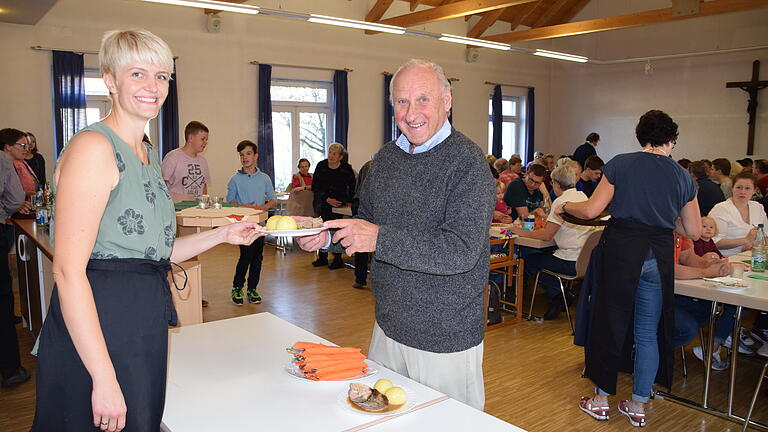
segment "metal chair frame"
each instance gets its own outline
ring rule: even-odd
[[[596,230],[591,233],[585,242],[576,261],[576,266],[577,274],[574,276],[561,274],[546,269],[542,269],[537,272],[534,286],[531,297],[531,301],[529,309],[528,318],[530,321],[536,317],[532,313],[534,304],[536,291],[538,287],[539,279],[542,272],[557,278],[559,282],[561,293],[565,307],[570,326],[573,334],[575,332],[574,327],[570,313],[563,283],[564,280],[568,281],[568,288],[572,288],[574,281],[583,279],[586,273],[593,248],[597,245],[602,234],[602,230]]]

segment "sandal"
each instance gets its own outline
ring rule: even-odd
[[[631,406],[628,400],[621,400],[618,405],[619,412],[628,417],[631,424],[636,427],[642,427],[646,426],[646,415],[644,411],[634,411]]]
[[[582,397],[579,402],[579,408],[586,413],[597,420],[601,421],[605,421],[609,420],[609,405],[598,405],[594,404],[593,398],[589,397]]]

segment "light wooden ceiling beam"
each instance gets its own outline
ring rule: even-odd
[[[492,11],[486,12],[482,15],[482,18],[467,32],[467,37],[473,38],[477,38],[481,36],[487,29],[495,23],[504,11],[504,9],[497,9]]]
[[[380,20],[394,1],[395,0],[377,0],[377,1],[365,17],[365,21],[376,21]]]
[[[410,0],[410,10],[411,12],[415,11],[415,10],[421,2],[421,0]]]
[[[429,9],[378,21],[376,23],[405,27],[409,27],[432,22],[461,17],[468,15],[482,13],[511,6],[532,2],[537,0],[461,0],[455,2]]]
[[[639,26],[658,23],[667,22],[740,11],[764,7],[768,7],[768,0],[712,0],[701,4],[699,13],[690,15],[678,16],[673,15],[672,8],[659,9],[629,14],[583,21],[556,25],[494,35],[482,38],[483,39],[497,42],[508,43],[522,41],[547,39],[599,32]]]

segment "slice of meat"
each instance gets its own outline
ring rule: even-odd
[[[348,395],[351,401],[356,405],[364,410],[373,412],[385,410],[388,406],[388,400],[386,396],[378,391],[362,384],[352,383],[349,390]]]
[[[355,404],[364,402],[370,398],[373,390],[369,387],[363,384],[355,383],[351,383],[348,392],[348,396],[352,402],[357,403]]]

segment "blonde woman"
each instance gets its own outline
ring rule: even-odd
[[[176,320],[166,277],[170,267],[169,261],[181,262],[220,243],[251,244],[259,234],[252,223],[241,223],[175,240],[174,207],[161,175],[158,151],[142,140],[147,122],[156,116],[168,93],[168,83],[173,66],[171,50],[161,39],[146,30],[108,31],[103,38],[99,56],[103,78],[112,100],[112,110],[107,117],[82,131],[72,138],[61,158],[54,176],[57,191],[53,272],[56,284],[40,338],[36,396],[36,411],[32,431],[83,431],[97,428],[107,431],[159,431],[164,405],[167,359],[167,326]]]

